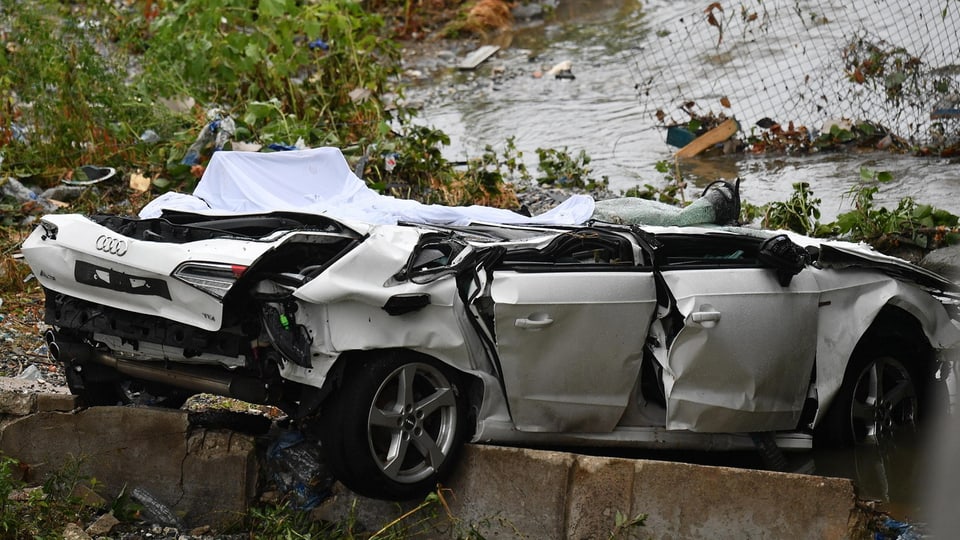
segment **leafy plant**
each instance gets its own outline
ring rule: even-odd
[[[83,477],[80,471],[79,460],[70,460],[60,469],[53,472],[42,486],[27,487],[18,477],[16,472],[20,465],[17,460],[7,456],[0,455],[0,540],[22,540],[40,538],[58,538],[62,533],[64,524],[71,522],[81,522],[92,518],[95,510],[74,494],[77,487],[83,485],[89,485],[95,488],[97,482]]]
[[[126,63],[110,46],[115,36],[110,26],[101,22],[114,20],[116,13],[104,3],[74,11],[73,5],[45,0],[34,0],[27,2],[3,3],[0,13],[9,40],[0,52],[0,148],[6,158],[6,165],[21,174],[39,177],[45,187],[60,177],[61,172],[79,163],[122,164],[148,160],[154,149],[140,143],[138,130],[148,126],[162,132],[170,131],[176,120],[165,108],[156,107],[125,82],[127,71]]]
[[[536,151],[539,159],[538,170],[543,174],[536,179],[540,184],[549,185],[555,185],[559,187],[593,189],[599,186],[606,186],[609,182],[605,176],[598,181],[591,178],[591,170],[588,166],[591,159],[583,149],[575,156],[569,154],[566,147],[562,150],[558,150],[550,148],[537,148]]]
[[[608,537],[609,540],[613,540],[617,538],[630,538],[634,529],[645,526],[645,522],[647,518],[647,514],[638,514],[632,518],[618,510],[616,510],[614,528]]]
[[[874,198],[879,191],[879,184],[890,182],[893,178],[889,172],[877,172],[862,166],[860,173],[860,181],[848,191],[847,195],[852,196],[854,209],[839,215],[836,222],[838,232],[847,236],[852,240],[865,241],[882,249],[897,248],[901,242],[908,242],[925,249],[931,249],[947,243],[955,243],[958,239],[957,231],[958,217],[946,211],[933,208],[929,205],[918,205],[910,196],[900,200],[896,209],[892,210],[875,205]]]
[[[790,230],[802,234],[811,235],[818,231],[820,214],[819,206],[821,199],[814,197],[808,182],[793,183],[793,192],[788,200],[780,202],[772,202],[766,208],[761,221],[762,227],[767,228]]]

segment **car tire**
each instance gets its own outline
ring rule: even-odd
[[[834,402],[815,432],[815,441],[818,446],[831,448],[848,447],[862,444],[883,445],[891,442],[901,435],[918,432],[920,419],[927,413],[931,404],[926,399],[933,389],[934,381],[924,366],[916,366],[909,354],[895,346],[879,346],[855,353],[847,369],[842,383]]]
[[[392,500],[406,500],[421,498],[436,487],[437,483],[450,470],[467,432],[466,400],[459,378],[453,370],[430,359],[398,351],[389,351],[362,360],[347,369],[339,389],[329,399],[322,411],[319,435],[324,456],[334,476],[352,491],[368,497]]]

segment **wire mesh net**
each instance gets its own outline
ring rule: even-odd
[[[742,0],[738,2],[676,3],[665,8],[669,14],[655,22],[642,51],[635,57],[636,85],[644,111],[657,116],[664,125],[687,123],[694,114],[735,117],[745,133],[771,123],[786,125],[788,121],[807,128],[812,135],[833,121],[869,122],[915,145],[944,145],[956,141],[960,119],[960,5],[956,0]]]

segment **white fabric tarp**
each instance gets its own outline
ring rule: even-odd
[[[517,224],[577,225],[591,219],[595,201],[587,195],[574,195],[552,210],[530,218],[509,210],[480,206],[456,207],[433,205],[382,195],[369,188],[351,171],[339,148],[326,147],[312,149],[264,153],[229,151],[215,152],[193,194],[167,193],[153,200],[140,211],[140,218],[159,217],[164,209],[209,213],[255,213],[275,211],[293,211],[328,215],[335,218],[379,224],[392,224],[401,221],[440,224],[464,225],[474,222]]]

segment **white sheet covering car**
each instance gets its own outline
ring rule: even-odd
[[[70,388],[88,404],[145,403],[178,407],[192,393],[207,392],[278,406],[320,443],[332,472],[351,489],[376,498],[407,499],[428,492],[450,468],[463,441],[510,443],[714,449],[753,448],[759,438],[787,449],[883,442],[939,407],[960,335],[955,319],[957,286],[940,276],[856,244],[821,241],[785,233],[724,226],[670,227],[607,224],[590,220],[591,200],[574,200],[554,213],[528,218],[502,209],[428,207],[369,194],[336,149],[270,154],[218,152],[194,195],[172,195],[153,202],[139,217],[47,215],[21,248],[45,292],[51,354],[65,365]]]

